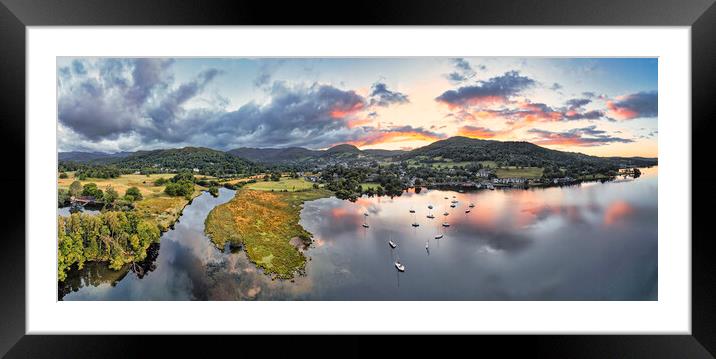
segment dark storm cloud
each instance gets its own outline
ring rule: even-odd
[[[379,82],[375,82],[371,87],[371,92],[369,96],[371,105],[385,107],[389,106],[393,104],[402,104],[410,102],[407,95],[404,94],[397,91],[392,91],[388,89],[386,84]]]
[[[228,148],[241,146],[256,147],[275,147],[302,146],[314,148],[322,148],[334,143],[348,141],[362,135],[366,129],[360,128],[349,128],[348,119],[366,107],[366,99],[352,91],[346,91],[327,85],[320,85],[289,87],[279,83],[272,87],[270,101],[265,104],[251,102],[241,106],[238,110],[221,114],[214,119],[206,122],[200,131],[213,134],[210,145],[217,147]]]
[[[159,106],[153,106],[159,90],[169,88],[171,77],[166,71],[172,60],[161,59],[108,59],[99,61],[98,66],[99,74],[98,78],[84,76],[75,72],[76,81],[69,85],[68,89],[60,94],[58,101],[58,118],[61,124],[71,129],[76,133],[93,142],[109,139],[115,139],[119,136],[134,133],[163,133],[158,126],[170,116],[177,113],[180,105],[196,95],[199,89],[217,74],[216,70],[208,70],[200,75],[196,81],[180,85],[177,89],[159,99]]]
[[[605,145],[611,143],[630,143],[635,141],[630,139],[615,137],[608,135],[605,131],[597,129],[595,125],[586,127],[572,129],[562,132],[555,132],[533,128],[527,131],[538,136],[533,142],[542,145],[560,145],[581,146],[588,147]]]
[[[437,101],[452,106],[464,106],[477,103],[484,101],[493,102],[505,102],[511,97],[518,94],[521,91],[535,84],[534,80],[526,76],[522,76],[516,71],[510,71],[503,75],[491,78],[486,81],[479,81],[474,85],[459,87],[458,89],[446,91],[435,99]]]
[[[658,95],[657,91],[649,91],[647,92],[641,92],[619,97],[615,100],[606,102],[610,115],[615,118],[625,120],[644,117],[658,117]]]
[[[441,138],[445,136],[419,128],[402,127],[379,129],[369,125],[370,119],[376,116],[370,107],[409,102],[407,95],[389,89],[382,83],[376,83],[372,88],[370,96],[366,98],[351,90],[345,90],[323,84],[286,84],[278,81],[265,88],[266,99],[260,102],[252,101],[229,113],[221,106],[201,97],[207,85],[221,73],[215,69],[209,69],[196,75],[192,80],[175,83],[171,69],[171,61],[160,59],[103,59],[86,63],[92,67],[91,75],[69,74],[70,78],[63,81],[59,97],[59,120],[68,142],[71,149],[96,147],[108,142],[115,148],[130,150],[149,147],[168,147],[183,145],[205,146],[224,150],[242,146],[257,147],[276,147],[299,146],[314,148],[323,148],[336,143],[374,143],[382,138],[396,137]],[[198,99],[201,106],[187,106],[194,99]]]

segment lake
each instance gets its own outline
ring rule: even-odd
[[[192,201],[172,230],[163,234],[160,244],[154,246],[140,274],[127,270],[117,272],[107,269],[105,264],[88,263],[85,269],[71,271],[58,290],[63,300],[484,300],[657,300],[658,287],[657,242],[657,199],[658,167],[643,169],[638,179],[624,178],[604,183],[594,182],[562,187],[485,190],[465,193],[437,190],[408,191],[399,197],[361,197],[354,203],[333,197],[307,202],[301,213],[301,224],[314,235],[314,243],[305,253],[309,259],[305,275],[292,280],[272,280],[249,262],[244,252],[236,249],[217,250],[203,233],[205,218],[212,208],[231,199],[235,192],[221,188],[217,199],[206,192]],[[398,272],[393,264],[398,258],[405,266],[405,272]],[[390,239],[398,245],[394,250],[387,244]],[[458,201],[454,209],[449,206],[453,199]],[[466,214],[470,202],[476,205]],[[426,218],[431,212],[435,219]]]

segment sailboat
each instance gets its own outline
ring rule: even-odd
[[[429,204],[428,207],[428,209],[433,209],[433,205],[431,204]]]
[[[447,211],[443,213],[444,216],[448,216],[449,214]]]
[[[411,225],[414,227],[418,227],[420,225],[416,222],[415,222]]]
[[[427,241],[426,240],[425,245],[426,250],[429,250],[429,241]]]
[[[475,204],[474,203],[470,203],[469,206],[470,208],[474,208],[475,206]]]
[[[390,239],[388,243],[390,247],[394,249],[395,248],[398,246],[391,240]]]
[[[431,219],[435,218],[433,214],[431,213],[430,212],[427,216],[427,218]]]
[[[441,224],[443,225],[441,226],[445,227],[449,227],[451,225],[449,223],[445,222]]]
[[[411,207],[409,211],[411,213],[415,213],[415,210]]]
[[[366,217],[370,216],[369,215],[368,211],[367,213],[366,211],[363,215]]]
[[[455,202],[454,204],[453,202],[450,206],[451,208],[455,208],[456,206]]]
[[[468,212],[469,214],[471,210],[469,208],[465,210],[466,215]]]
[[[369,226],[366,222],[365,218],[367,217],[365,215],[364,217],[364,223],[361,225],[365,228],[369,228]]]
[[[404,272],[405,270],[405,266],[401,263],[400,263],[399,259],[394,263],[395,265],[395,267],[399,270],[397,271]]]
[[[438,234],[433,238],[438,239],[439,239],[443,238],[443,234]]]

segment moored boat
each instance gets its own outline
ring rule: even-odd
[[[405,267],[399,260],[395,262],[395,267],[399,270],[397,271],[403,272],[405,271]]]

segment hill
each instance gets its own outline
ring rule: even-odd
[[[399,157],[400,160],[419,160],[423,162],[438,161],[444,159],[448,159],[459,162],[468,161],[472,162],[485,161],[493,161],[512,166],[539,167],[550,165],[563,167],[576,166],[616,167],[635,166],[647,166],[656,164],[658,159],[637,157],[633,158],[621,157],[601,157],[586,155],[581,153],[569,152],[548,149],[528,142],[484,140],[458,136],[438,141],[429,145],[415,149]]]
[[[243,173],[253,173],[257,168],[253,163],[232,155],[226,152],[200,147],[185,147],[185,148],[144,151],[138,151],[123,157],[100,158],[92,160],[88,163],[79,163],[79,167],[86,165],[101,165],[112,168],[116,168],[123,172],[141,171],[146,172],[173,172],[185,170],[192,171],[196,168],[201,174],[217,175]],[[69,167],[76,161],[62,161],[62,165]]]
[[[346,144],[340,144],[325,150],[311,150],[301,147],[279,148],[247,148],[245,147],[234,149],[227,152],[233,155],[254,162],[269,164],[275,164],[318,165],[332,163],[336,161],[361,161],[372,160],[379,158],[396,157],[407,152],[404,151],[382,150],[383,149],[369,150],[361,150],[354,145]]]

